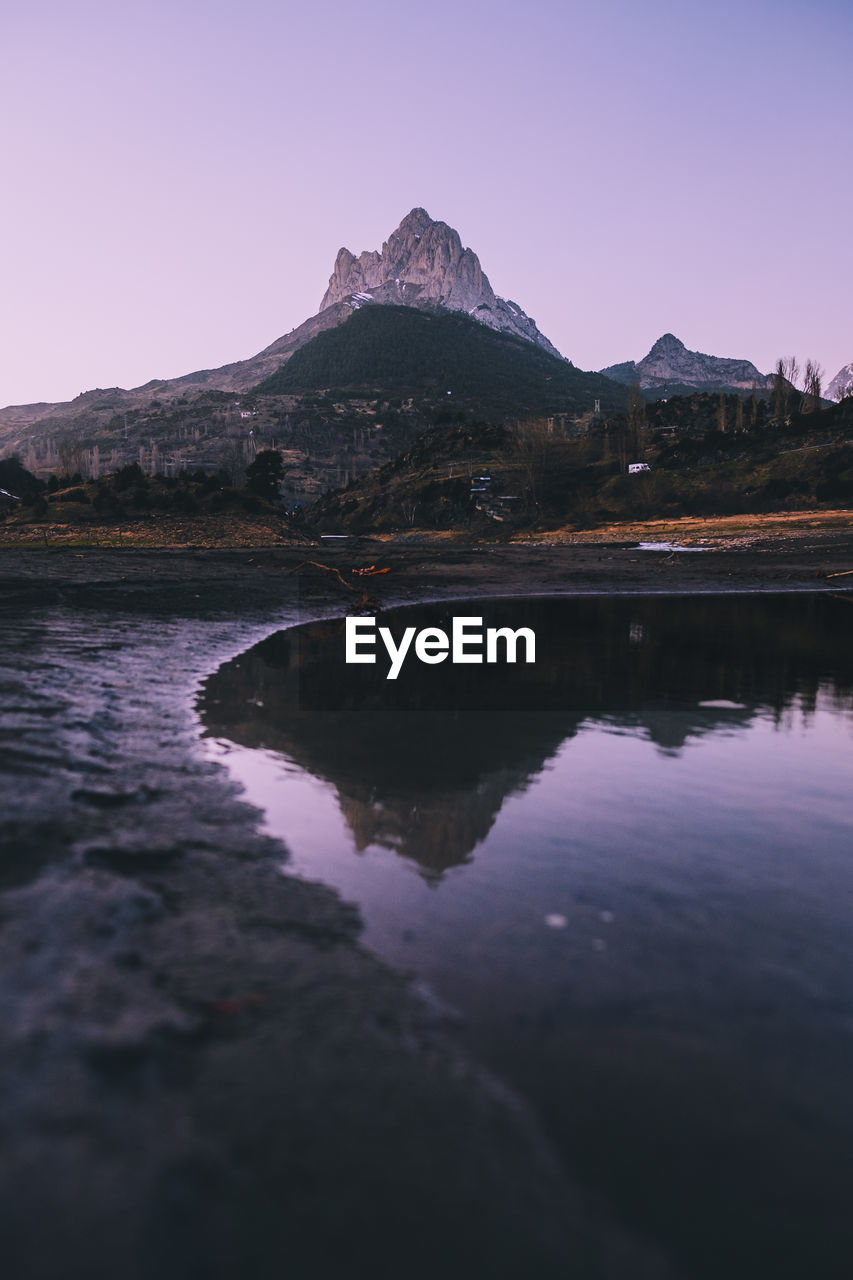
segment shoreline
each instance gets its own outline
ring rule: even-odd
[[[259,815],[201,750],[195,699],[201,681],[223,661],[284,624],[353,608],[358,593],[342,586],[352,568],[380,565],[389,573],[355,580],[383,606],[490,595],[837,590],[853,573],[853,539],[847,531],[824,536],[815,544],[675,556],[614,542],[589,546],[383,546],[183,551],[47,549],[0,557],[0,594],[8,621],[0,645],[8,728],[2,760],[13,799],[1,822],[14,861],[5,863],[0,938],[5,1056],[12,1084],[3,1121],[10,1139],[0,1178],[7,1230],[23,1261],[15,1280],[119,1271],[131,1280],[182,1280],[193,1266],[214,1277],[277,1277],[283,1255],[320,1280],[354,1264],[381,1276],[403,1261],[409,1275],[577,1275],[619,1280],[678,1276],[676,1270],[609,1219],[560,1166],[523,1103],[461,1054],[452,1029],[411,990],[408,981],[360,946],[358,913],[331,890],[278,872],[285,846],[258,832]],[[44,1219],[60,1225],[48,1239]]]
[[[595,545],[604,542],[626,543],[659,538],[709,542],[720,547],[751,546],[757,542],[852,532],[853,514],[852,510],[820,508],[736,515],[655,517],[578,528],[568,525],[504,535],[478,538],[460,530],[413,529],[394,533],[343,535],[347,541],[386,547],[420,545],[447,548],[477,544],[486,547],[496,545],[526,546]],[[216,515],[181,517],[160,514],[155,518],[101,525],[89,518],[68,522],[31,522],[15,519],[0,524],[0,553],[6,550],[116,549],[177,550],[256,550],[318,547],[321,541],[276,515],[252,516]]]
[[[35,561],[1,582],[8,621],[0,640],[5,729],[0,758],[11,798],[0,820],[5,854],[0,900],[0,1044],[10,1081],[0,1116],[6,1142],[0,1173],[0,1212],[18,1280],[74,1279],[117,1272],[131,1280],[184,1280],[188,1274],[274,1280],[285,1258],[296,1276],[392,1275],[402,1266],[413,1277],[489,1275],[663,1280],[677,1273],[617,1223],[563,1169],[526,1104],[464,1054],[449,1023],[410,984],[360,944],[359,912],[327,887],[280,872],[286,847],[259,831],[260,815],[202,749],[195,700],[201,681],[219,665],[309,606],[321,614],[340,608],[325,582],[309,595],[293,574],[258,591],[229,556],[205,569],[184,557],[165,574],[161,555],[129,563],[124,556],[94,581],[87,562],[56,563],[46,584]]]
[[[702,551],[641,550],[634,539],[495,543],[408,540],[395,543],[356,539],[316,546],[277,546],[234,548],[22,548],[0,543],[0,597],[9,603],[60,598],[89,606],[175,608],[192,615],[273,609],[297,581],[303,595],[346,606],[365,592],[378,604],[398,604],[432,595],[548,593],[575,594],[618,592],[673,593],[699,591],[840,590],[853,585],[853,524],[841,527],[812,529],[733,542],[732,535],[708,539]],[[363,577],[354,572],[372,566],[388,572]],[[658,542],[666,529],[643,526]]]

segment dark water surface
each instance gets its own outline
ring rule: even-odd
[[[207,682],[199,704],[212,754],[224,761],[293,853],[286,870],[331,884],[362,908],[367,945],[417,976],[461,1017],[461,1033],[484,1061],[530,1100],[570,1169],[634,1228],[672,1253],[687,1275],[699,1277],[841,1277],[853,1271],[853,598],[794,595],[462,602],[401,610],[380,619],[398,635],[404,625],[449,627],[452,614],[483,616],[487,625],[534,628],[539,646],[535,666],[426,667],[411,658],[394,684],[376,667],[345,666],[342,619],[280,632],[224,666]]]

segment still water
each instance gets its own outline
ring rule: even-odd
[[[683,1275],[701,1277],[841,1277],[853,1268],[853,597],[793,595],[465,602],[386,613],[383,624],[450,627],[452,614],[482,616],[488,626],[532,627],[538,637],[536,666],[426,667],[412,660],[393,684],[378,667],[345,667],[342,620],[311,623],[277,634],[221,668],[204,687],[199,706],[212,755],[223,761],[292,852],[286,871],[330,884],[361,907],[367,945],[414,975],[459,1017],[460,1032],[481,1059],[529,1099],[571,1172],[634,1229],[672,1255]]]

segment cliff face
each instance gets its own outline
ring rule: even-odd
[[[381,251],[364,251],[357,257],[346,247],[339,251],[319,312],[342,302],[354,308],[379,303],[466,312],[481,323],[532,342],[555,356],[560,354],[518,305],[496,295],[474,251],[463,247],[458,232],[446,223],[433,220],[423,208],[414,208],[383,245]]]
[[[668,333],[659,338],[646,356],[638,362],[629,361],[603,369],[601,373],[613,380],[628,384],[637,383],[644,390],[663,390],[668,387],[688,387],[703,390],[751,391],[754,387],[761,391],[771,388],[772,378],[761,373],[749,360],[718,357],[688,350],[678,338]]]

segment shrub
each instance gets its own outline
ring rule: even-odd
[[[252,492],[262,497],[274,500],[279,497],[279,487],[284,475],[284,465],[280,454],[274,450],[261,450],[246,469],[247,485]]]
[[[92,501],[93,508],[102,513],[113,513],[120,510],[120,503],[115,493],[109,487],[101,485],[97,490]]]
[[[846,503],[853,500],[853,474],[848,473],[844,475],[832,476],[818,483],[816,487],[816,496],[818,501],[825,502],[837,502]]]
[[[115,476],[114,483],[116,490],[121,491],[136,486],[144,487],[147,480],[138,463],[132,462],[121,467]]]

